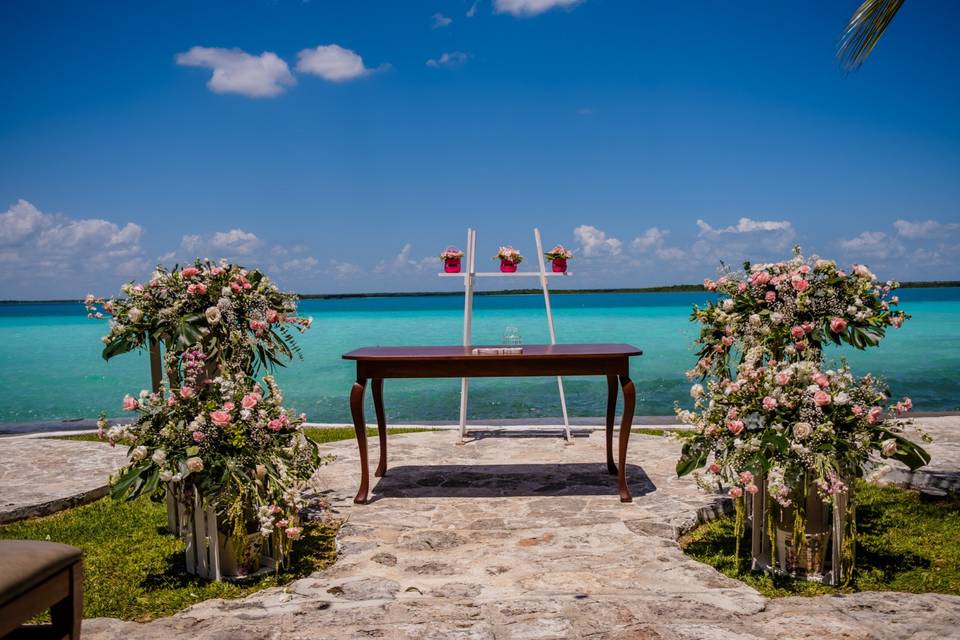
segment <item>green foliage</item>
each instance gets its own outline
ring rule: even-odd
[[[681,538],[680,545],[688,555],[715,568],[727,576],[739,579],[768,597],[828,595],[858,591],[894,591],[916,593],[932,592],[960,595],[960,496],[951,496],[941,500],[923,501],[917,492],[895,487],[881,487],[858,480],[854,494],[857,498],[857,562],[853,580],[845,587],[836,587],[764,573],[751,573],[749,555],[735,556],[734,518],[728,516],[705,524]]]

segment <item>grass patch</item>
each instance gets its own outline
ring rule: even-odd
[[[90,504],[49,516],[0,526],[0,539],[31,539],[56,541],[82,548],[84,554],[84,618],[107,616],[128,620],[143,621],[174,613],[190,605],[212,598],[238,598],[268,587],[284,583],[330,565],[335,559],[335,528],[315,525],[306,528],[303,539],[297,541],[292,564],[277,576],[272,575],[240,584],[208,581],[185,573],[184,542],[166,531],[166,511],[163,505],[143,498],[130,502],[120,502],[105,498]]]
[[[741,558],[734,558],[733,517],[726,517],[704,524],[681,538],[680,545],[688,555],[715,568],[723,574],[741,580],[767,597],[807,596],[868,591],[931,592],[960,595],[960,496],[950,496],[940,500],[923,501],[917,492],[895,487],[882,487],[859,481],[856,486],[858,537],[855,576],[847,587],[836,587],[779,576],[749,571],[749,543],[746,537],[741,546]]]
[[[185,573],[184,542],[166,531],[166,514],[164,505],[143,498],[130,502],[119,502],[106,498],[90,504],[45,517],[0,526],[0,539],[30,539],[55,541],[75,546],[84,550],[84,618],[105,616],[137,621],[144,621],[174,613],[196,603],[213,598],[239,598],[268,587],[280,585],[328,566],[335,560],[335,528],[317,525],[306,527],[302,538],[296,542],[292,563],[279,574],[239,583],[211,582]],[[355,438],[353,427],[336,428],[307,428],[304,433],[315,441],[322,443]],[[74,434],[55,438],[68,440],[101,442],[95,434]],[[392,434],[426,431],[420,428],[397,428],[388,430]],[[376,429],[369,429],[368,435],[376,438]]]

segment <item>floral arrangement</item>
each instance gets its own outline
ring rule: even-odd
[[[290,543],[301,535],[298,513],[302,505],[301,492],[320,461],[316,444],[300,432],[305,416],[297,416],[283,407],[283,395],[271,376],[264,377],[263,385],[242,374],[226,374],[203,383],[205,353],[195,346],[182,354],[185,365],[184,385],[165,399],[162,392],[152,393],[144,389],[137,397],[125,396],[122,409],[138,414],[134,424],[107,428],[103,420],[99,432],[113,444],[119,442],[129,445],[129,460],[112,479],[112,496],[127,499],[153,494],[168,483],[179,498],[197,491],[218,509],[218,520],[226,523],[235,540],[245,542],[252,524],[263,537],[276,532],[281,558],[288,552]]]
[[[758,346],[777,360],[819,359],[824,345],[846,343],[860,349],[878,344],[888,326],[899,328],[908,317],[904,312],[892,310],[900,300],[890,292],[900,286],[895,282],[877,283],[873,274],[864,265],[855,265],[849,273],[839,269],[834,261],[819,259],[805,260],[798,251],[792,260],[768,264],[744,264],[744,271],[726,273],[717,280],[704,280],[704,288],[722,294],[718,302],[711,302],[704,308],[694,307],[691,319],[701,324],[699,360],[691,376],[729,373],[729,357],[735,343],[746,349]]]
[[[157,268],[149,282],[124,284],[121,297],[106,300],[89,294],[85,300],[88,317],[111,316],[109,333],[104,337],[104,360],[135,349],[164,344],[167,382],[154,379],[155,390],[124,398],[123,409],[138,414],[132,425],[109,427],[101,417],[100,433],[112,443],[129,444],[128,462],[112,479],[114,498],[157,497],[170,490],[180,503],[191,506],[194,494],[216,507],[219,522],[237,546],[237,556],[256,559],[259,547],[248,540],[248,533],[274,534],[281,561],[301,531],[298,522],[302,488],[320,462],[315,444],[299,431],[306,416],[296,416],[283,406],[283,396],[272,377],[266,375],[260,384],[254,375],[300,353],[292,331],[304,332],[312,322],[296,315],[296,296],[281,292],[263,273],[223,261],[217,263],[197,261],[181,269]]]
[[[520,264],[524,258],[519,251],[511,246],[507,245],[508,246],[500,246],[497,253],[493,259],[496,260],[498,259],[504,261],[515,264]]]
[[[302,332],[310,326],[312,320],[296,316],[296,296],[282,292],[262,273],[222,261],[216,264],[198,261],[180,270],[169,271],[159,266],[148,283],[130,283],[122,286],[123,298],[103,299],[90,294],[85,299],[88,317],[101,318],[105,313],[111,316],[109,333],[104,338],[103,358],[107,359],[132,350],[146,347],[151,338],[163,342],[167,349],[169,366],[176,366],[178,354],[195,345],[201,345],[212,369],[214,361],[223,370],[241,370],[252,374],[262,368],[271,368],[300,353],[291,330]]]
[[[450,260],[458,260],[462,258],[464,254],[464,252],[458,248],[451,246],[445,249],[439,256],[441,260],[445,261]]]
[[[544,254],[547,259],[554,260],[568,260],[573,258],[573,252],[561,245],[558,244],[549,251]]]
[[[676,469],[679,477],[707,467],[707,475],[696,474],[703,488],[725,484],[737,505],[737,541],[743,529],[743,496],[761,491],[761,481],[778,508],[792,510],[794,551],[805,544],[804,506],[807,494],[814,490],[823,501],[832,502],[837,495],[850,495],[849,481],[862,476],[870,458],[894,458],[915,469],[929,462],[929,454],[903,435],[911,423],[900,418],[913,407],[908,397],[891,405],[888,390],[871,375],[856,378],[845,364],[835,369],[822,368],[824,345],[845,343],[861,349],[878,344],[888,326],[900,327],[908,315],[893,309],[899,300],[890,294],[898,285],[894,282],[879,283],[866,266],[857,265],[848,273],[829,260],[804,258],[797,247],[793,259],[771,264],[745,265],[742,272],[727,271],[717,281],[706,280],[705,289],[719,293],[718,300],[694,309],[691,318],[701,324],[699,360],[687,377],[706,380],[692,385],[693,411],[677,407],[678,418],[696,429],[687,435]]]

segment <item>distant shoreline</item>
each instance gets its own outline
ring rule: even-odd
[[[630,288],[556,289],[549,290],[555,295],[586,294],[627,294],[650,293],[702,292],[705,288],[699,284],[678,284],[665,286]],[[313,294],[297,294],[301,300],[318,300],[399,297],[442,297],[463,296],[461,291],[411,291],[407,292],[343,293]],[[952,288],[960,287],[960,281],[919,281],[915,282],[902,282],[899,289]],[[522,295],[541,294],[540,288],[527,288],[525,289],[508,289],[492,291],[474,291],[475,296]],[[58,304],[79,303],[80,299],[50,299],[46,300],[0,300],[0,304],[12,305],[17,304]]]

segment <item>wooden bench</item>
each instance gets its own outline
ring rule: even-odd
[[[0,640],[12,640],[25,638],[62,639],[79,640],[82,614],[82,553],[80,549],[59,543],[28,540],[0,540]],[[24,623],[47,609],[51,610],[51,625],[24,625]]]

